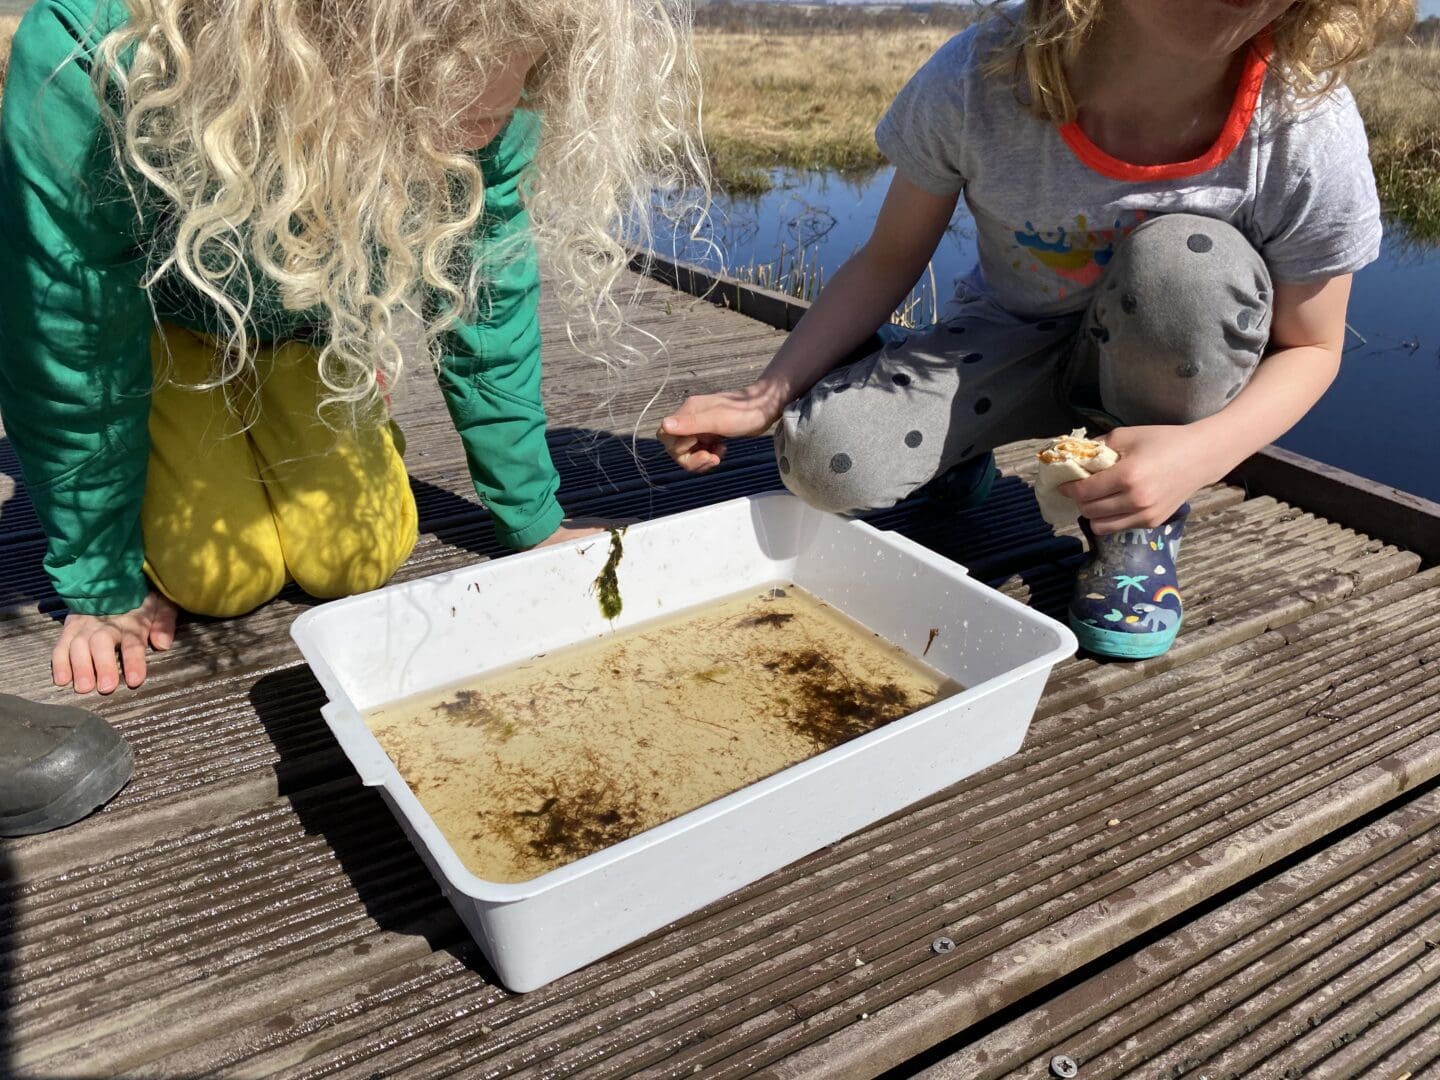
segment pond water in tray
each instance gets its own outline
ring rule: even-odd
[[[391,705],[368,715],[367,724],[468,870],[494,883],[526,881],[648,829],[960,691],[961,687],[798,587],[785,583],[756,589],[624,632],[551,652],[458,686]]]

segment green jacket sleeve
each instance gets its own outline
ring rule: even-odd
[[[556,498],[560,481],[546,444],[546,419],[541,397],[539,306],[540,279],[534,246],[528,239],[529,222],[520,194],[521,174],[533,157],[539,131],[538,117],[522,109],[479,158],[486,181],[485,218],[477,235],[475,257],[487,268],[488,290],[478,299],[476,316],[445,335],[439,376],[442,392],[465,450],[469,470],[478,495],[491,512],[498,540],[511,547],[527,547],[547,538],[559,524],[564,514]]]
[[[91,5],[42,0],[28,14],[14,37],[0,123],[0,360],[0,411],[48,542],[44,564],[58,594],[74,612],[115,613],[138,607],[146,595],[140,522],[148,456],[147,418],[152,375],[148,344],[152,322],[134,242],[134,210],[116,188],[110,143],[91,89],[88,58],[102,33]]]

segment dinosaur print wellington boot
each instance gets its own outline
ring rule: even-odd
[[[1081,523],[1091,547],[1092,557],[1080,570],[1067,615],[1082,648],[1096,655],[1120,659],[1141,659],[1159,656],[1170,648],[1182,623],[1183,608],[1178,585],[1176,563],[1190,506],[1183,504],[1168,521],[1153,529],[1133,529],[1097,538],[1091,531],[1087,520]]]

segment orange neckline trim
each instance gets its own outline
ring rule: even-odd
[[[1128,181],[1142,181],[1185,178],[1204,172],[1221,164],[1241,141],[1253,117],[1264,81],[1272,50],[1268,32],[1258,36],[1248,53],[1245,66],[1226,122],[1215,142],[1204,154],[1187,161],[1163,164],[1141,165],[1124,161],[1111,155],[1092,142],[1075,120],[1058,127],[1060,135],[1082,163],[1107,178]]]

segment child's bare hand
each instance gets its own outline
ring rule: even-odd
[[[568,540],[597,534],[613,528],[622,528],[632,523],[634,519],[618,519],[614,520],[591,517],[565,518],[556,530],[547,538],[534,545],[536,549],[560,543]]]
[[[1191,424],[1118,428],[1103,439],[1121,458],[1113,467],[1085,479],[1062,485],[1058,490],[1075,501],[1097,535],[1105,535],[1133,528],[1153,528],[1165,522],[1197,489],[1220,478],[1214,474],[1217,466],[1206,435]]]
[[[59,640],[52,653],[52,675],[55,686],[73,685],[76,692],[83,694],[96,690],[106,695],[118,687],[122,671],[126,685],[132,689],[140,685],[146,676],[146,644],[162,651],[173,645],[178,608],[169,600],[153,590],[140,607],[124,614],[98,616],[74,613],[67,616]]]
[[[662,421],[657,436],[672,458],[687,471],[702,473],[714,469],[724,458],[726,438],[759,435],[768,429],[780,416],[786,403],[782,394],[773,386],[758,382],[741,390],[689,397],[676,412]]]

